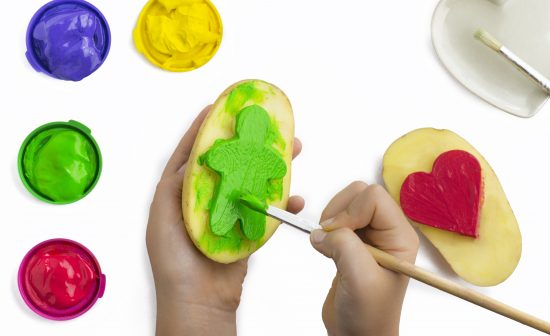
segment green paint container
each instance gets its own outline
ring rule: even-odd
[[[72,120],[68,122],[55,122],[46,124],[36,129],[27,136],[20,149],[18,157],[18,169],[20,178],[28,191],[38,199],[48,203],[57,204],[67,204],[75,202],[85,197],[96,185],[100,177],[102,166],[102,160],[99,147],[91,134],[91,130],[81,123]]]

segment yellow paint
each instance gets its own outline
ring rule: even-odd
[[[140,14],[134,34],[134,42],[138,50],[152,63],[166,70],[180,72],[193,70],[207,63],[216,53],[221,43],[223,32],[221,19],[214,5],[208,0],[150,0]]]

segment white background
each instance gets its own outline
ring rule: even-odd
[[[227,86],[244,78],[259,78],[272,82],[284,90],[294,106],[297,133],[304,145],[303,153],[293,164],[292,192],[306,197],[305,217],[317,219],[329,198],[354,179],[380,183],[381,156],[394,139],[415,128],[428,126],[451,129],[470,141],[488,160],[497,173],[515,211],[523,236],[523,256],[514,274],[502,285],[478,290],[540,317],[550,319],[550,244],[550,194],[550,107],[543,108],[535,118],[525,120],[510,116],[475,97],[449,76],[436,57],[430,42],[430,20],[437,1],[375,1],[215,0],[222,17],[225,31],[222,46],[215,58],[203,68],[189,73],[168,73],[152,66],[136,52],[131,38],[134,25],[145,0],[94,0],[110,22],[113,38],[111,53],[100,70],[80,83],[58,81],[35,72],[25,60],[25,32],[28,21],[44,0],[11,1],[4,9],[0,29],[3,33],[0,57],[0,110],[4,119],[0,124],[0,210],[0,335],[151,335],[154,331],[155,307],[154,289],[144,241],[148,209],[161,170],[182,134],[202,107],[214,101]],[[312,249],[306,235],[283,225],[269,242],[252,257],[238,317],[240,335],[324,335],[320,309],[334,273],[334,265]],[[52,206],[35,201],[24,189],[15,170],[18,147],[29,132],[45,122],[77,119],[90,127],[103,152],[104,168],[100,183],[86,199],[69,206]],[[75,320],[61,323],[48,321],[34,315],[22,302],[16,287],[16,272],[23,255],[35,244],[55,236],[75,239],[90,248],[98,258],[108,279],[106,294],[90,312]],[[401,324],[403,335],[537,335],[535,331],[416,282],[410,282]],[[460,282],[424,240],[417,264]]]

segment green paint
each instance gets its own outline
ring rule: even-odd
[[[241,224],[241,229],[248,240],[258,240],[265,234],[266,216],[250,209],[239,202],[241,195],[249,194],[263,201],[277,197],[278,195],[273,194],[272,180],[281,179],[286,175],[286,164],[280,153],[273,148],[269,138],[272,123],[267,112],[261,107],[257,105],[251,105],[241,110],[236,117],[236,136],[226,140],[218,140],[199,160],[220,175],[220,181],[215,190],[210,210],[209,226],[213,234],[217,236],[225,236],[235,227],[238,220]]]
[[[265,101],[265,96],[267,92],[258,88],[255,81],[248,81],[237,86],[229,93],[224,107],[226,112],[232,117],[244,108],[247,103],[260,104]],[[273,144],[280,153],[283,153],[286,147],[286,143],[280,132],[280,126],[278,122],[275,118],[271,118],[271,125],[268,132],[267,141],[268,144]],[[272,87],[269,87],[269,94],[276,95]]]
[[[244,242],[248,240],[244,237],[241,231],[238,226],[234,226],[228,233],[223,236],[219,236],[213,235],[209,228],[207,228],[208,233],[203,235],[199,241],[200,245],[204,247],[209,253],[214,253],[222,251],[229,251],[236,252],[240,250],[244,246]]]
[[[283,195],[283,179],[274,179],[269,181],[268,188],[268,195],[269,195],[268,199],[273,201],[276,200],[281,200]]]
[[[241,202],[248,207],[253,210],[262,213],[262,214],[266,214],[266,209],[267,211],[268,206],[266,202],[255,197],[254,195],[246,194],[247,195],[242,195],[240,198],[240,202]]]
[[[42,126],[29,135],[21,148],[19,160],[19,169],[21,178],[28,190],[40,199],[50,203],[63,204],[74,202],[84,197],[96,185],[101,169],[101,161],[98,146],[89,134],[89,130],[82,125],[72,121],[68,123],[54,123]]]
[[[286,148],[286,143],[280,132],[280,126],[278,122],[275,118],[271,118],[271,123],[268,134],[267,138],[267,142],[274,145],[278,149],[280,153],[284,153],[284,152]]]
[[[214,194],[215,185],[217,181],[217,177],[214,173],[204,170],[195,178],[194,187],[196,191],[195,212],[201,209],[210,209],[210,202]]]
[[[251,102],[255,104],[259,104],[263,102],[264,98],[265,92],[261,90],[256,88],[254,81],[249,81],[241,84],[235,87],[229,94],[226,101],[225,106],[225,111],[231,115],[231,116],[235,116],[244,106],[247,102]]]

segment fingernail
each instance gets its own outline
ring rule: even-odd
[[[325,238],[327,234],[324,230],[313,230],[311,234],[311,239],[314,244],[320,244]]]
[[[334,218],[330,218],[320,223],[320,226],[324,228],[325,228],[334,222]]]

